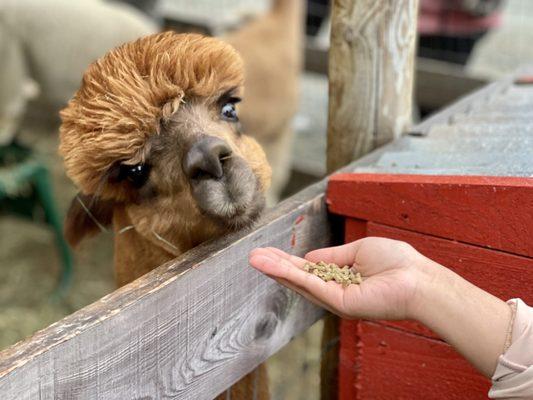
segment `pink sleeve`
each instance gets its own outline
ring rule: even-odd
[[[505,352],[499,358],[495,372],[492,378],[493,385],[489,393],[489,398],[500,399],[533,399],[533,308],[528,306],[521,299],[512,299],[507,303],[516,305],[516,312],[512,328],[511,344]]]

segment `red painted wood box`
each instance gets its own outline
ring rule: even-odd
[[[330,211],[345,218],[345,242],[368,236],[380,236],[407,241],[424,254],[458,273],[480,287],[505,300],[516,296],[533,305],[533,178],[495,177],[357,174],[340,174],[331,178],[328,186],[327,199]],[[427,328],[413,321],[360,321],[342,321],[339,378],[340,399],[486,399],[491,382],[479,374],[456,352]]]

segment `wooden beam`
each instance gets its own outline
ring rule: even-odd
[[[487,79],[470,74],[461,66],[447,62],[417,57],[415,63],[414,101],[421,108],[425,110],[437,110],[448,105],[462,97],[476,90],[489,83]],[[311,41],[306,43],[305,56],[305,70],[322,74],[328,74],[328,47],[320,46]]]
[[[490,380],[477,372],[474,367],[449,345],[442,341],[411,334],[380,323],[360,320],[354,321],[343,320],[341,329],[343,345],[341,355],[340,382],[340,400],[380,399],[384,400],[407,399],[433,399],[438,398],[479,400],[487,398],[486,394],[490,388]],[[442,380],[434,377],[443,375],[443,371],[447,371]]]
[[[399,228],[490,248],[528,257],[533,257],[533,244],[530,239],[533,228],[533,216],[525,210],[533,209],[533,180],[526,177],[456,176],[369,174],[338,174],[330,179],[328,189],[328,201],[330,212],[363,220],[371,221]]]
[[[324,201],[325,182],[321,182],[291,198],[266,215],[255,231],[235,234],[197,247],[176,260],[160,267],[139,279],[36,334],[31,338],[0,353],[0,391],[2,400],[94,398],[118,399],[147,398],[205,399],[214,397],[249,372],[322,316],[322,310],[249,267],[247,259],[250,249],[262,246],[275,246],[300,255],[312,249],[332,244],[332,233]]]
[[[418,0],[333,0],[331,44],[329,59],[329,88],[328,171],[332,171],[367,153],[374,148],[397,137],[411,125],[413,79],[417,18]]]

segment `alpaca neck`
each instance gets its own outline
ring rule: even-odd
[[[123,228],[133,226],[131,221],[124,208],[115,208],[113,216],[113,223],[115,235],[114,259],[116,283],[120,286],[127,284],[159,266],[177,257],[186,251],[209,239],[221,236],[224,232],[215,226],[205,222],[192,225],[187,231],[179,230],[140,233],[135,227],[126,230]]]
[[[270,15],[277,23],[277,27],[278,35],[282,37],[285,43],[290,43],[297,48],[300,49],[302,45],[302,40],[304,36],[305,5],[304,0],[274,0]]]
[[[131,282],[162,264],[169,261],[175,257],[175,255],[156,245],[133,229],[123,230],[126,227],[131,226],[131,222],[124,209],[114,209],[113,224],[115,234],[114,239],[114,260],[115,278],[118,288]]]

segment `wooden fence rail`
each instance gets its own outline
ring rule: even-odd
[[[325,181],[298,194],[268,213],[256,229],[200,245],[177,260],[162,266],[143,277],[36,334],[31,338],[0,353],[0,392],[2,400],[95,398],[116,399],[205,399],[214,397],[270,356],[321,317],[323,311],[249,267],[247,257],[253,247],[275,246],[301,255],[311,249],[332,244],[332,231],[324,202]]]

